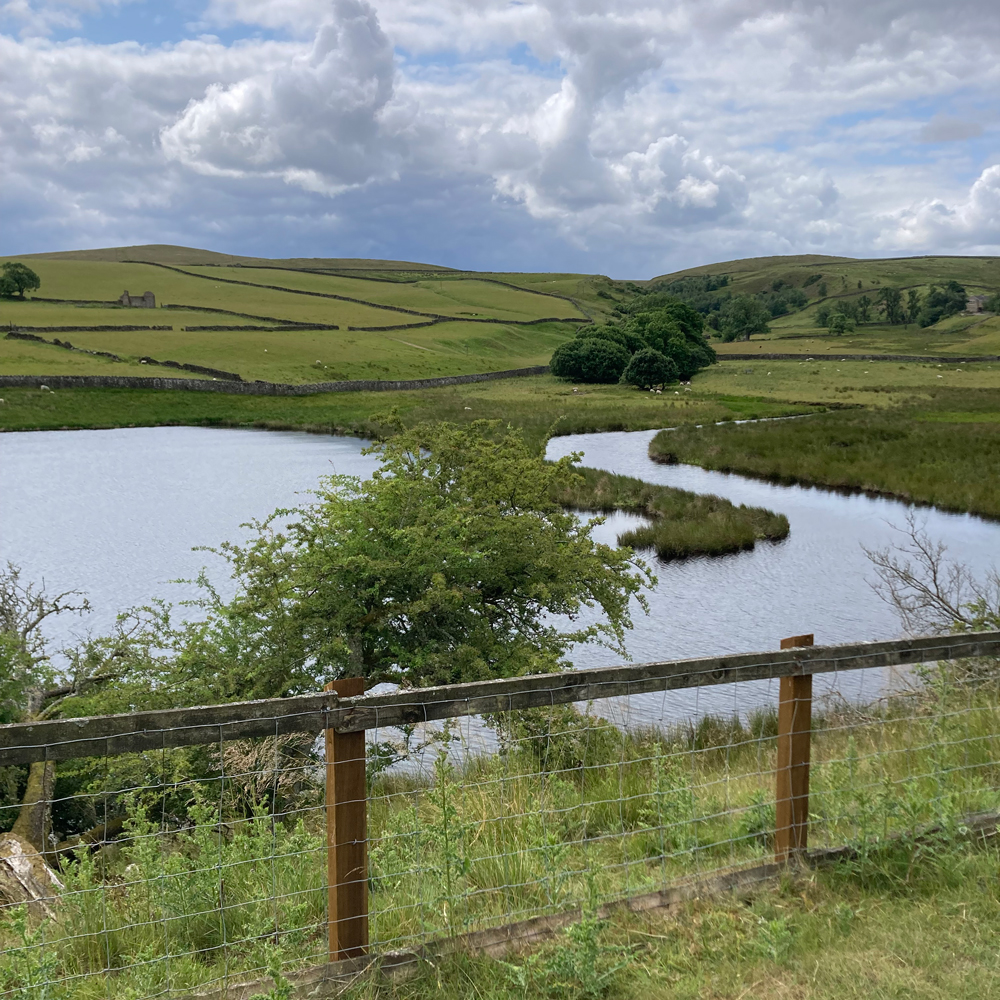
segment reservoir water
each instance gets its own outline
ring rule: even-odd
[[[178,427],[0,434],[0,558],[22,566],[26,580],[44,581],[49,592],[77,589],[87,592],[95,611],[85,619],[59,620],[56,635],[60,640],[111,626],[118,611],[160,596],[176,603],[192,596],[195,588],[170,581],[193,578],[203,566],[226,594],[226,564],[213,554],[191,549],[248,536],[241,523],[307,501],[320,476],[333,473],[367,476],[376,466],[360,440],[286,432]],[[807,488],[779,486],[687,466],[655,465],[646,454],[652,432],[591,434],[557,438],[548,445],[550,458],[582,450],[584,464],[786,513],[791,535],[781,543],[759,543],[753,551],[727,556],[657,564],[658,586],[649,596],[651,615],[637,613],[627,648],[636,662],[775,648],[782,636],[812,631],[822,644],[895,637],[901,629],[892,611],[876,597],[869,585],[872,574],[861,546],[880,547],[898,540],[909,507],[897,502]],[[775,698],[770,684],[710,688],[651,697],[628,707],[630,720],[675,719],[711,711],[729,714]],[[1000,555],[1000,524],[923,508],[917,515],[931,535],[947,543],[950,555],[981,573]],[[867,701],[885,687],[886,677],[855,674],[825,677],[820,689]],[[598,646],[575,649],[574,664],[582,668],[618,662],[619,656]],[[602,540],[612,541],[630,517],[616,514],[597,530]]]

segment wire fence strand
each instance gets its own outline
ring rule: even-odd
[[[567,675],[552,675],[547,689],[531,680],[533,705],[509,710],[519,696],[495,697],[484,713],[482,693],[461,697],[461,687],[332,702],[323,720],[365,718],[367,853],[366,893],[371,952],[415,951],[433,941],[603,905],[771,862],[775,854],[779,679],[791,659],[758,657],[757,677],[733,685],[730,714],[700,714],[697,699],[678,711],[668,675],[654,691],[643,678],[634,692],[612,673],[585,681],[586,701],[564,701]],[[327,963],[329,952],[327,761],[314,705],[292,719],[286,701],[259,704],[254,719],[269,735],[240,736],[218,705],[213,739],[192,708],[184,728],[202,732],[198,743],[142,731],[147,748],[121,753],[135,724],[105,731],[105,752],[87,735],[56,744],[41,743],[23,727],[4,727],[0,755],[0,829],[9,831],[25,807],[19,800],[30,767],[56,766],[55,791],[47,807],[45,844],[17,846],[11,834],[0,834],[0,998],[172,997],[282,976]],[[834,682],[811,706],[808,832],[810,849],[850,848],[852,858],[913,843],[928,831],[957,836],[970,815],[1000,811],[1000,635],[924,643],[905,671],[884,675],[865,704],[837,697],[836,677],[870,660],[870,652],[799,650],[801,673],[814,661],[826,664]],[[992,654],[927,658],[936,649]],[[17,759],[17,747],[35,755],[37,763]]]

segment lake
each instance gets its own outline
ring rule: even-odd
[[[75,588],[87,592],[95,611],[84,620],[60,620],[55,635],[62,640],[110,627],[118,611],[158,596],[177,602],[194,596],[194,587],[170,581],[194,578],[203,566],[227,594],[225,562],[212,554],[191,549],[248,537],[241,523],[307,501],[320,476],[330,473],[368,476],[377,465],[360,440],[289,432],[173,427],[0,434],[0,557],[22,566],[27,579],[43,581],[50,592]],[[869,588],[871,574],[862,546],[879,547],[898,541],[908,508],[899,502],[808,488],[780,486],[687,466],[654,464],[646,454],[652,432],[577,435],[554,439],[547,450],[550,458],[581,450],[587,465],[783,512],[790,519],[791,535],[780,543],[760,543],[750,553],[657,564],[658,585],[650,597],[651,615],[637,614],[627,648],[636,662],[776,648],[782,636],[811,632],[821,644],[895,637],[901,629],[893,613]],[[632,721],[672,720],[709,711],[730,714],[775,699],[773,684],[714,687],[633,701],[628,710]],[[1000,524],[923,508],[917,513],[931,535],[947,542],[950,555],[982,573],[1000,548]],[[878,695],[887,678],[856,673],[824,677],[818,688],[862,700]],[[607,649],[587,647],[574,650],[574,664],[581,668],[617,662],[618,657]],[[597,531],[602,540],[612,541],[632,515],[614,515]]]

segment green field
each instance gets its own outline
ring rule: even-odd
[[[39,336],[71,341],[74,347],[117,354],[123,361],[67,356],[65,351],[40,345],[0,350],[0,374],[134,374],[137,360],[144,355],[235,372],[245,379],[298,383],[350,379],[400,379],[462,374],[546,364],[554,349],[584,323],[608,315],[613,302],[596,294],[611,285],[606,279],[577,275],[476,274],[401,262],[342,260],[270,261],[232,257],[178,247],[137,247],[24,257],[41,278],[41,289],[26,300],[0,300],[0,326],[37,331]],[[110,305],[125,289],[135,294],[153,290],[157,303],[155,311]],[[126,325],[170,326],[166,331],[96,331],[77,328]],[[208,327],[264,327],[257,330],[204,330]],[[303,326],[300,330],[273,330],[288,324]]]

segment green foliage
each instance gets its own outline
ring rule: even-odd
[[[219,551],[229,560],[241,590],[231,603],[209,602],[209,623],[236,635],[247,682],[263,674],[278,694],[316,687],[322,678],[352,673],[368,678],[423,685],[555,669],[572,643],[595,640],[619,650],[630,621],[630,603],[651,577],[631,552],[593,543],[585,527],[550,497],[573,481],[572,457],[550,464],[526,445],[520,432],[487,421],[463,428],[445,424],[419,426],[372,447],[383,464],[369,481],[333,476],[323,482],[316,505],[297,511],[287,529],[277,528],[278,514],[259,525],[259,537],[246,546],[224,545]],[[600,608],[604,620],[564,632],[551,621],[554,615],[575,616],[585,604]]]
[[[965,288],[955,280],[950,280],[943,286],[932,285],[925,298],[919,314],[919,322],[922,327],[931,326],[941,320],[965,310],[967,301],[967,296]]]
[[[645,389],[666,385],[677,381],[679,376],[678,366],[673,359],[652,348],[646,348],[633,355],[621,378],[623,382]]]
[[[900,324],[906,322],[906,311],[903,305],[901,289],[885,286],[880,289],[877,296],[878,308],[884,317],[886,322],[890,324]]]
[[[985,300],[983,304],[984,311],[995,313],[1000,312],[1000,293],[994,293]]]
[[[33,291],[40,288],[41,282],[38,274],[22,262],[6,261],[0,270],[0,296],[12,296],[16,294],[23,300],[25,291]]]
[[[828,325],[831,333],[839,336],[854,329],[854,322],[849,316],[842,312],[838,311],[831,314]]]
[[[687,381],[696,371],[716,361],[716,355],[704,337],[704,320],[700,313],[674,296],[659,293],[636,296],[628,305],[617,310],[622,319],[622,323],[583,328],[574,340],[561,345],[553,354],[550,364],[552,375],[581,382],[606,382],[620,379],[633,358],[651,349],[671,360],[678,371],[675,377]],[[645,355],[642,364],[646,364],[650,355]],[[663,379],[658,380],[650,384],[663,384]]]
[[[651,524],[630,529],[619,536],[619,544],[638,549],[654,548],[660,559],[684,558],[701,554],[718,555],[752,548],[759,540],[777,541],[787,536],[789,528],[787,519],[766,509],[735,505],[722,498],[647,483],[635,478],[585,468],[580,470],[582,477],[553,495],[560,503],[581,510],[627,510],[649,517]],[[672,455],[666,451],[658,454],[658,460],[669,463]]]
[[[576,772],[583,780],[587,765],[600,764],[613,759],[621,750],[622,741],[620,732],[607,720],[580,711],[574,704],[543,709],[533,709],[497,717],[496,725],[501,751],[508,754],[527,750],[539,772],[556,773],[565,778],[567,772]]]
[[[763,303],[754,296],[742,295],[731,298],[722,312],[721,332],[723,340],[729,342],[737,340],[749,340],[755,334],[763,334],[769,331],[768,323],[772,315]]]
[[[613,383],[619,380],[629,361],[629,353],[625,347],[606,336],[571,340],[557,347],[550,361],[550,367],[553,375],[585,383]]]
[[[607,946],[600,941],[600,933],[605,923],[591,915],[571,925],[564,931],[555,945],[525,958],[521,964],[500,962],[511,984],[524,991],[524,996],[554,1000],[599,1000],[607,995],[617,975],[627,968],[633,959],[632,949]]]
[[[828,292],[827,286],[825,282],[820,282],[817,287],[817,293],[821,298],[826,296]]]
[[[803,288],[808,287],[822,280],[823,275],[820,273],[816,273],[807,277],[803,282]]]

